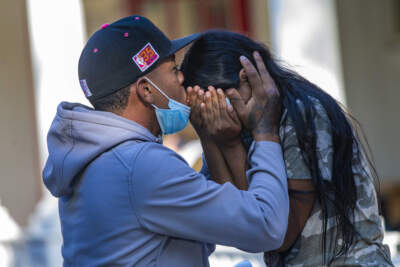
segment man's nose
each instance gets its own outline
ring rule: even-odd
[[[184,76],[182,72],[180,71],[179,70],[178,76],[178,80],[181,85],[183,84],[184,80]]]

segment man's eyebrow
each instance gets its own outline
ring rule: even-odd
[[[164,59],[163,58],[163,62],[167,62],[171,61],[172,62],[176,65],[175,55],[170,55],[172,56],[169,56]]]

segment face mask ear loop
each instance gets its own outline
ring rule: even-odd
[[[169,97],[156,85],[148,78],[146,76],[142,77],[145,79],[154,87],[165,97],[169,100],[170,100],[170,97]]]

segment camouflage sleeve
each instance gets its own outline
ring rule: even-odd
[[[283,153],[288,179],[311,179],[311,173],[303,157],[297,140],[297,136],[292,118],[286,113],[281,125],[280,136],[282,141]],[[332,144],[331,127],[330,121],[323,107],[317,99],[312,98],[316,112],[314,119],[315,128],[316,132],[317,144],[316,143],[317,151],[318,165],[323,179],[331,181],[332,172],[333,148]],[[304,109],[300,101],[298,104],[302,113]]]

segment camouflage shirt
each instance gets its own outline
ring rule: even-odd
[[[330,217],[327,224],[326,257],[329,266],[393,266],[390,259],[390,253],[388,247],[382,244],[383,231],[379,214],[376,193],[372,178],[364,173],[362,167],[367,168],[367,164],[361,163],[355,159],[353,163],[353,170],[357,192],[357,200],[354,212],[354,224],[359,234],[354,245],[352,245],[346,257],[334,258],[333,244],[337,228],[335,217]],[[322,220],[321,209],[317,201],[315,201],[312,211],[300,235],[290,250],[283,255],[276,253],[266,253],[267,266],[323,266],[323,254],[321,250],[322,228]],[[284,110],[281,122],[280,135],[288,179],[311,179],[311,174],[304,160],[299,147],[293,121]],[[331,131],[331,125],[325,110],[318,100],[314,98],[310,98],[314,105],[316,113],[314,119],[316,133],[318,165],[323,179],[330,181],[332,177],[333,151]],[[302,103],[298,102],[299,108],[303,111]]]

